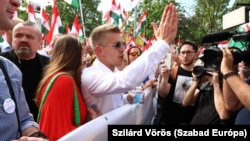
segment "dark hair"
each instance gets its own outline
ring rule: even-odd
[[[192,46],[194,51],[197,52],[198,50],[198,46],[192,41],[184,41],[180,46],[179,51],[181,49],[183,45],[191,45]]]

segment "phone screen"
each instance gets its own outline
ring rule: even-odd
[[[171,69],[172,59],[172,53],[167,53],[165,58],[164,61],[168,69]]]

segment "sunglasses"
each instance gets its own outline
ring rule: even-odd
[[[137,52],[131,52],[128,54],[134,57],[137,56],[137,57],[141,55],[141,53]]]
[[[126,47],[126,43],[124,42],[116,42],[112,44],[101,44],[104,45],[111,45],[117,49],[121,47],[121,46]]]

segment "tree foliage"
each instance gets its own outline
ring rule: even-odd
[[[182,29],[186,32],[187,30],[188,32],[187,33],[183,33],[182,37],[184,37],[181,39],[188,40],[192,40],[196,42],[196,43],[200,43],[200,38],[205,35],[212,32],[217,32],[222,30],[222,16],[230,10],[227,7],[229,3],[230,0],[210,1],[212,0],[196,0],[196,5],[194,11],[194,15],[186,19],[184,17],[184,19],[188,25]]]
[[[200,43],[200,38],[208,33],[222,31],[222,19],[223,15],[235,9],[235,7],[228,7],[230,0],[217,0],[219,1],[211,0],[195,0],[196,5],[190,8],[194,13],[189,13],[184,6],[172,0],[143,0],[136,9],[138,14],[135,20],[138,21],[142,12],[145,10],[147,11],[147,15],[146,24],[144,28],[143,33],[146,37],[153,37],[153,29],[151,25],[151,22],[159,23],[165,6],[170,3],[174,3],[176,5],[180,15],[179,25],[177,35],[178,38],[180,36],[182,41],[186,40],[190,40]],[[96,10],[101,0],[81,0],[83,17],[81,17],[80,9],[77,9],[71,6],[63,0],[57,0],[60,15],[63,25],[69,24],[70,27],[72,27],[72,23],[76,14],[80,16],[79,20],[81,23],[83,19],[83,21],[87,37],[90,33],[98,25],[102,24],[102,13]],[[20,0],[23,8],[19,8],[18,15],[21,19],[27,20],[28,15],[26,10],[27,4],[26,0]],[[46,6],[46,11],[52,18],[52,6]],[[245,3],[249,3],[248,0],[235,0],[235,2]],[[134,25],[134,21],[130,21],[130,26],[133,27]],[[132,12],[135,12],[135,7]],[[177,37],[175,41],[177,43]]]
[[[143,10],[146,10],[147,12],[147,17],[146,21],[147,21],[145,26],[144,29],[143,35],[148,38],[152,37],[154,33],[153,34],[153,29],[151,25],[151,22],[155,22],[155,23],[159,24],[160,21],[162,16],[163,11],[166,5],[170,3],[174,3],[177,7],[178,10],[180,10],[180,4],[172,0],[143,0],[143,4],[142,2],[138,7],[138,13],[142,13]],[[138,21],[140,16],[139,14],[136,21]]]
[[[62,23],[65,26],[67,23],[70,27],[71,29],[73,22],[73,21],[76,14],[80,15],[79,16],[79,22],[83,23],[84,25],[85,29],[84,27],[87,36],[89,35],[93,28],[101,24],[102,23],[101,18],[102,15],[101,14],[98,10],[97,12],[97,7],[100,1],[101,0],[90,0],[92,1],[86,0],[81,0],[82,12],[83,17],[81,17],[80,7],[79,9],[75,8],[67,3],[63,0],[57,0],[57,3],[58,9]],[[24,7],[19,9],[18,14],[19,17],[25,20],[29,19],[28,18],[27,9],[26,11],[27,4],[26,0],[21,0],[21,7]],[[52,16],[52,7],[53,6],[49,5],[45,7],[45,10],[50,17],[51,20]]]

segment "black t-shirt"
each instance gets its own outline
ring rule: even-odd
[[[28,105],[30,109],[30,111],[33,115],[35,120],[36,120],[38,112],[38,108],[36,105],[34,100],[37,87],[38,84],[41,79],[43,69],[37,57],[31,60],[20,60],[20,69],[23,74],[23,87],[27,101]]]
[[[162,121],[162,124],[167,124],[165,125],[172,124],[178,125],[182,124],[184,125],[186,124],[190,124],[190,122],[194,114],[196,108],[195,105],[187,106],[183,106],[182,104],[182,100],[186,92],[191,85],[193,80],[192,75],[192,71],[188,71],[183,69],[184,68],[179,67],[177,71],[177,78],[174,80],[170,79],[172,78],[170,76],[169,83],[171,84],[171,88],[170,91],[163,104],[163,109],[161,121]]]
[[[224,124],[224,123],[220,118],[216,110],[214,100],[214,93],[213,85],[210,84],[208,80],[207,82],[202,83],[200,88],[200,92],[198,96],[197,102],[197,109],[193,118],[191,122],[191,124],[196,125],[219,125]]]

